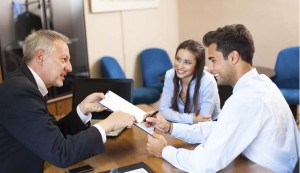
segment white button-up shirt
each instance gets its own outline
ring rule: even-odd
[[[192,143],[204,143],[198,146],[193,150],[181,149],[177,149],[169,145],[163,149],[162,157],[169,162],[178,168],[188,172],[216,172],[224,168],[233,161],[236,157],[242,153],[247,158],[260,165],[273,171],[283,173],[292,172],[299,155],[299,131],[291,111],[283,96],[277,87],[269,78],[264,75],[259,75],[254,68],[239,79],[233,90],[233,94],[226,102],[221,112],[217,122],[206,122],[191,126],[185,125],[174,124],[172,135],[180,138]]]

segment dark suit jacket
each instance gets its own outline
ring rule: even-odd
[[[104,152],[104,147],[101,135],[95,127],[89,127],[83,124],[75,111],[72,112],[58,122],[55,119],[48,111],[46,102],[38,89],[32,74],[26,65],[22,65],[20,71],[7,78],[0,87],[0,172],[15,173],[23,172],[38,173],[42,173],[45,160],[59,167],[66,167],[80,161],[88,158],[94,155]]]

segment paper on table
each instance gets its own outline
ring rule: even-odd
[[[148,173],[145,169],[141,168],[138,169],[126,172],[124,173]]]
[[[147,133],[151,135],[153,135],[154,129],[154,127],[146,127],[144,122],[143,121],[143,116],[144,116],[146,112],[134,105],[129,102],[111,91],[107,91],[106,95],[105,93],[105,98],[99,101],[99,103],[106,107],[114,112],[120,110],[129,114],[130,114],[134,115],[138,123],[135,123],[136,126],[143,130]]]

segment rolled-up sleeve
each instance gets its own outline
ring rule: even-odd
[[[172,136],[183,140],[188,143],[195,144],[200,143],[204,143],[211,132],[215,123],[217,122],[213,121],[208,121],[206,122],[200,122],[197,124],[190,125],[186,124],[177,123],[173,123],[173,129],[171,134]]]

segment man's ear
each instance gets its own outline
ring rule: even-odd
[[[43,62],[45,53],[44,50],[40,49],[36,51],[34,57],[35,61],[39,64],[41,64]]]
[[[238,63],[240,59],[240,56],[238,52],[234,50],[234,51],[231,52],[229,56],[230,61],[234,64]]]

